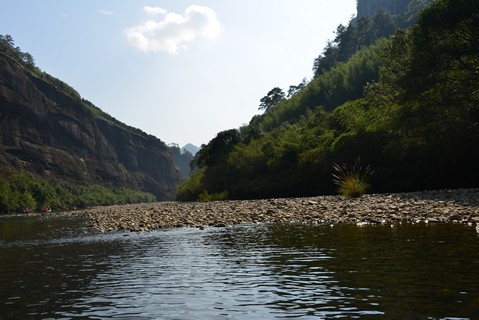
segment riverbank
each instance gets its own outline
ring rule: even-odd
[[[479,225],[479,189],[459,189],[457,190],[447,190],[389,194],[375,194],[349,199],[339,196],[324,196],[301,198],[205,202],[163,202],[142,204],[102,207],[57,214],[81,216],[89,219],[93,228],[103,231],[127,230],[132,231],[149,231],[163,228],[182,227],[196,227],[201,228],[209,226],[223,227],[243,223],[291,222],[298,223],[319,223],[332,224],[343,223],[368,224],[408,222],[412,223],[457,222]]]

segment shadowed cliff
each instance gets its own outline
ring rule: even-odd
[[[396,14],[405,12],[407,9],[409,4],[415,1],[409,0],[357,0],[357,18],[359,19],[366,16],[371,17],[375,15],[377,11],[381,10],[385,10],[391,14]]]

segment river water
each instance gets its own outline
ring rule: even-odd
[[[479,319],[479,236],[474,228],[457,224],[372,226],[338,225],[282,225],[278,224],[242,225],[229,228],[185,229],[171,229],[145,233],[96,233],[86,228],[84,219],[45,219],[28,217],[0,218],[0,319],[281,319]]]

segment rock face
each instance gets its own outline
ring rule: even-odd
[[[160,200],[173,199],[175,192],[175,185],[179,180],[179,175],[174,166],[169,150],[162,141],[137,129],[128,126],[107,115],[87,101],[66,92],[50,82],[33,74],[14,61],[0,53],[0,168],[5,169],[28,171],[37,175],[84,184],[94,183],[111,186],[122,186],[153,193]]]
[[[377,11],[383,9],[387,11],[392,14],[398,14],[407,11],[408,6],[413,0],[357,0],[357,18],[361,18],[366,16],[371,17],[375,15]]]

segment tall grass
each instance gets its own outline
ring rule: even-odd
[[[368,188],[370,187],[368,180],[374,172],[371,168],[370,165],[364,166],[361,164],[360,157],[354,160],[353,165],[339,164],[334,163],[333,166],[334,173],[333,174],[333,181],[338,187],[338,193],[347,197],[352,197],[350,198],[358,197],[366,193]]]

